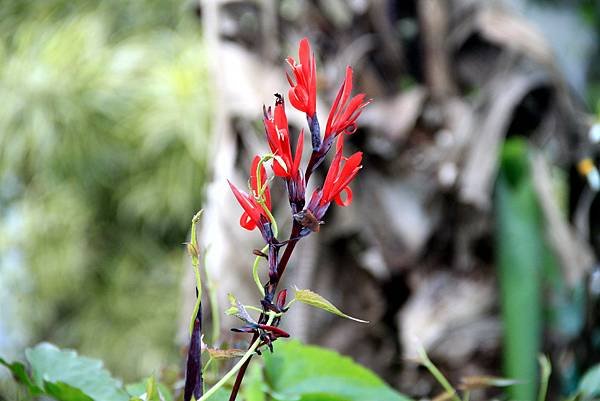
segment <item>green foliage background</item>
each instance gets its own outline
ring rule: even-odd
[[[112,371],[126,379],[139,378],[166,364],[180,361],[174,341],[179,303],[179,277],[182,264],[181,248],[191,216],[201,205],[210,127],[211,92],[199,25],[191,2],[156,0],[69,1],[65,0],[29,1],[4,0],[0,2],[0,198],[0,294],[6,328],[0,323],[0,350],[44,340],[75,348],[90,356],[101,356]]]

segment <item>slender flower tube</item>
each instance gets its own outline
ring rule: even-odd
[[[305,113],[311,134],[312,149],[316,151],[321,146],[321,137],[319,124],[316,112],[317,82],[315,58],[307,38],[303,38],[300,42],[299,49],[299,65],[291,56],[286,59],[291,69],[293,76],[286,74],[289,83],[291,87],[288,93],[288,97],[293,107]]]
[[[306,177],[310,177],[310,175],[323,161],[326,155],[330,149],[336,137],[343,133],[348,134],[353,134],[356,130],[356,121],[362,112],[362,109],[369,104],[372,100],[365,100],[365,94],[359,94],[351,98],[352,84],[352,68],[347,66],[345,78],[338,92],[329,114],[324,136],[322,142],[317,150],[313,152],[307,168]]]
[[[260,160],[260,156],[255,156],[252,163],[250,178],[250,188],[252,193],[250,194],[240,190],[228,180],[229,185],[235,197],[244,211],[240,219],[240,226],[248,230],[252,230],[258,227],[266,241],[270,243],[274,240],[268,213],[265,210],[265,206],[270,212],[271,208],[271,199],[270,190],[266,182],[267,179],[265,166],[260,167],[260,187],[258,184],[257,170]]]
[[[332,201],[343,207],[350,205],[352,201],[352,192],[349,185],[362,167],[362,152],[356,152],[348,158],[343,156],[343,146],[344,136],[339,136],[336,146],[336,153],[328,172],[322,187],[314,191],[308,206],[306,210],[302,211],[300,216],[295,216],[298,221],[303,222],[306,229],[302,232],[304,236],[311,231],[319,231],[314,229],[314,222],[319,223],[323,217]],[[345,194],[345,199],[341,196]]]
[[[288,190],[290,204],[294,213],[303,208],[305,200],[305,183],[303,174],[300,168],[303,149],[304,133],[303,129],[299,134],[294,156],[292,154],[290,143],[290,135],[283,97],[276,94],[276,101],[274,110],[263,108],[264,116],[263,120],[267,139],[271,150],[275,156],[272,166],[274,174],[285,179]]]
[[[369,104],[371,100],[365,101],[365,94],[359,94],[351,98],[350,97],[352,89],[352,68],[348,66],[346,69],[345,79],[339,90],[335,100],[332,106],[329,114],[323,141],[323,145],[329,144],[330,146],[334,138],[342,132],[349,134],[356,132],[356,121],[360,115],[364,107]]]
[[[295,154],[292,158],[290,142],[290,136],[287,117],[285,111],[284,99],[279,95],[276,95],[276,101],[273,113],[270,107],[267,109],[263,107],[264,116],[263,120],[266,134],[269,146],[273,154],[277,156],[273,161],[273,172],[278,176],[288,179],[298,174],[303,148],[303,142],[304,132],[301,131],[297,142]]]

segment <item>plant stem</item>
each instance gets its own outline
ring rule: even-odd
[[[261,339],[255,338],[252,343],[242,358],[235,364],[233,368],[229,371],[213,386],[201,397],[196,401],[204,401],[212,395],[228,381],[235,373],[239,371],[243,368],[244,372],[250,359],[260,343]],[[270,314],[266,325],[270,325],[275,317],[275,314]],[[237,383],[237,377],[236,380]]]
[[[301,227],[294,221],[291,234],[290,235],[290,239],[279,262],[277,272],[277,280],[274,282],[267,285],[270,292],[266,295],[272,298],[276,290],[280,280],[295,247],[297,240],[294,240],[299,234]],[[235,401],[235,400],[251,358],[251,355],[240,368],[230,395],[229,401]],[[258,335],[255,334],[251,342],[253,345],[258,339]],[[259,322],[264,318],[264,314],[260,315]],[[269,320],[267,324],[271,324]],[[271,314],[269,318],[271,320]]]
[[[236,398],[246,371],[251,359],[251,357],[249,357],[241,367],[239,371],[233,386],[232,389],[230,396],[229,401],[235,401]],[[252,340],[252,343],[256,342],[254,341],[259,341],[258,336],[258,334],[255,334]]]
[[[552,368],[549,359],[544,355],[539,355],[539,362],[541,370],[541,375],[540,386],[538,396],[538,401],[545,401],[546,399],[547,391]]]
[[[278,265],[277,272],[278,279],[276,285],[278,283],[282,276],[288,263],[292,253],[298,241],[297,237],[300,233],[301,227],[294,219],[289,241],[282,255]]]
[[[422,345],[418,344],[417,351],[421,360],[421,364],[427,368],[428,370],[441,385],[448,394],[452,394],[452,399],[455,401],[461,401],[461,399],[456,395],[456,391],[449,382],[439,369],[433,364],[427,355],[425,350]]]
[[[265,295],[265,291],[259,277],[258,273],[258,269],[260,261],[262,257],[263,256],[256,256],[253,266],[252,271],[252,275],[262,297],[266,296]],[[261,252],[265,253],[268,249],[268,245],[266,245],[261,251]]]

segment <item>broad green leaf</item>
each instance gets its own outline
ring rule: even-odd
[[[111,377],[109,373],[103,368],[101,361],[77,355],[76,351],[68,350],[61,350],[53,345],[46,343],[42,343],[33,348],[26,350],[26,356],[32,371],[33,382],[38,386],[44,388],[55,398],[61,401],[73,401],[76,393],[74,389],[80,390],[86,397],[77,399],[85,400],[92,399],[96,401],[128,401],[129,398],[118,381]]]
[[[408,398],[396,392],[371,371],[348,358],[340,355],[333,351],[313,346],[306,346],[297,341],[284,341],[278,340],[275,345],[275,352],[271,354],[265,354],[265,378],[270,387],[273,398],[278,401],[294,400],[299,401],[408,401]]]
[[[359,319],[348,315],[339,310],[339,309],[326,299],[320,295],[310,290],[306,289],[295,289],[295,300],[314,307],[321,309],[339,316],[359,322],[364,323],[369,323],[368,321]]]
[[[585,373],[580,382],[578,388],[578,392],[582,394],[586,398],[590,398],[600,396],[600,363],[591,368]]]
[[[230,389],[229,389],[222,387],[217,390],[214,394],[209,397],[207,401],[228,401],[229,399],[230,393]]]
[[[261,368],[258,364],[252,364],[250,367],[248,372],[244,381],[244,386],[242,389],[242,395],[246,401],[266,401],[265,391],[266,389],[266,385],[264,381],[263,372]]]

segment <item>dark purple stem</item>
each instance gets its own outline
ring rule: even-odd
[[[298,240],[297,238],[301,228],[299,224],[294,221],[289,241],[282,255],[278,265],[276,277],[274,280],[270,280],[265,287],[266,290],[265,299],[270,302],[273,300],[276,290]],[[235,401],[248,366],[252,357],[250,357],[239,370],[230,395],[229,401]],[[264,313],[259,318],[259,323],[264,323],[266,317]],[[255,333],[250,343],[252,344],[258,339],[258,333]]]
[[[194,322],[192,333],[188,350],[186,376],[184,392],[184,401],[190,401],[193,395],[194,399],[199,399],[203,394],[203,380],[202,373],[201,350],[201,326],[202,316],[200,303]]]

